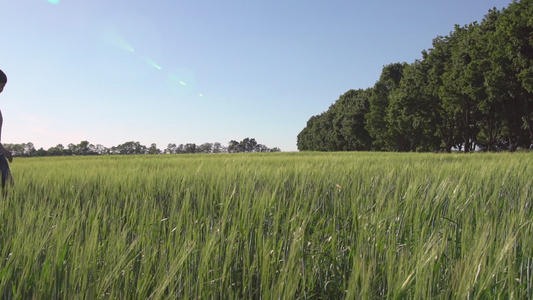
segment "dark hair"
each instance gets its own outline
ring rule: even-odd
[[[7,83],[7,77],[5,73],[1,70],[0,71],[0,83]]]

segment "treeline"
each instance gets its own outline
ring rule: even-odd
[[[94,145],[86,141],[82,141],[78,144],[69,144],[65,147],[61,144],[46,150],[42,148],[36,149],[33,143],[11,144],[2,144],[6,149],[12,152],[13,156],[20,157],[49,156],[95,155],[109,155],[120,154],[124,155],[131,154],[176,154],[209,153],[226,153],[249,152],[278,152],[282,151],[278,147],[269,148],[264,145],[260,144],[253,138],[246,138],[240,142],[231,139],[227,147],[218,142],[212,143],[205,143],[198,145],[191,143],[177,145],[172,143],[168,145],[166,149],[162,150],[158,149],[156,144],[152,143],[150,147],[132,141],[109,148],[99,145]]]
[[[447,36],[434,38],[432,49],[422,51],[422,59],[411,64],[397,63],[385,66],[378,80],[372,88],[348,91],[324,112],[309,119],[305,128],[298,134],[298,150],[325,151],[352,151],[356,150],[391,151],[451,151],[455,149],[467,152],[475,150],[498,151],[533,147],[533,0],[515,1],[502,10],[491,9],[480,23],[476,22],[463,26],[456,25],[454,30]]]

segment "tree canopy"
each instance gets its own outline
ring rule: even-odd
[[[384,66],[380,77],[373,87],[363,90],[351,90],[342,95],[324,113],[310,117],[306,127],[298,134],[298,150],[319,151],[352,151],[356,150],[395,151],[451,151],[456,148],[466,152],[477,150],[514,150],[533,147],[533,0],[513,1],[506,9],[490,9],[481,22],[475,22],[462,26],[456,25],[449,35],[436,37],[430,49],[422,51],[422,58],[412,63],[395,63]]]

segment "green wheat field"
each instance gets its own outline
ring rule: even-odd
[[[48,158],[16,158],[11,165],[15,183],[0,200],[0,298],[7,299],[467,299],[532,299],[533,292],[533,155],[529,153],[424,154],[408,153],[304,153],[297,153],[72,157]]]

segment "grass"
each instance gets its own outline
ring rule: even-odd
[[[11,168],[17,183],[0,202],[0,290],[3,299],[112,299],[210,299],[444,299],[491,298],[524,299],[533,297],[533,156],[527,153],[471,154],[303,153],[125,156],[39,158],[16,159]]]

